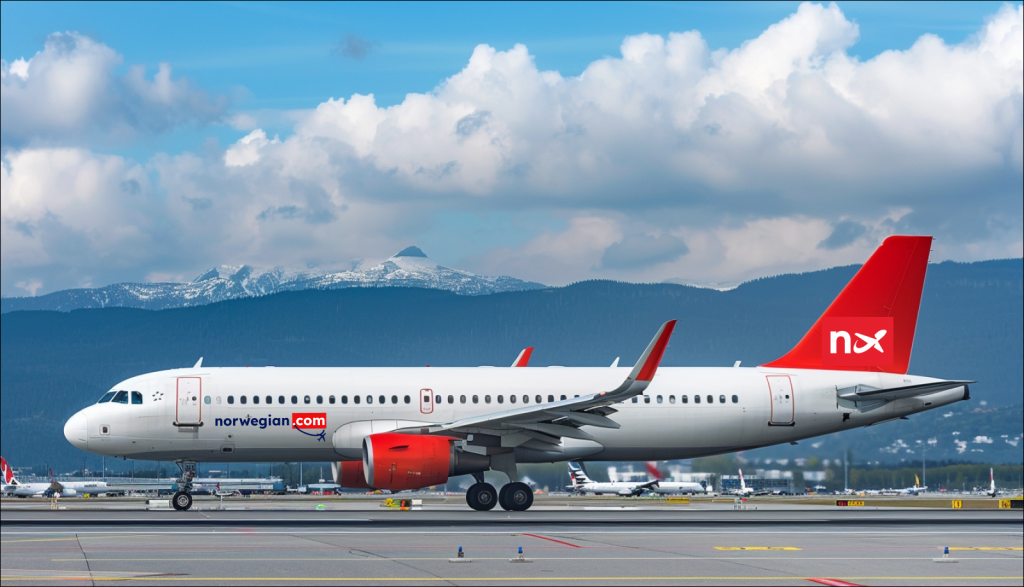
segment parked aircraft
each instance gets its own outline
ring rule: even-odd
[[[75,446],[100,455],[177,462],[182,470],[182,486],[171,502],[180,510],[192,506],[190,480],[197,462],[336,462],[338,485],[400,491],[443,484],[452,476],[471,474],[477,482],[467,490],[467,503],[474,509],[528,510],[534,494],[518,477],[518,463],[581,461],[621,461],[694,458],[789,442],[902,418],[971,398],[967,381],[938,379],[907,374],[932,237],[896,236],[887,238],[794,348],[781,358],[753,368],[658,368],[677,322],[665,322],[632,368],[208,368],[199,361],[194,367],[146,374],[119,383],[65,423],[65,437]],[[500,471],[510,480],[499,491],[482,477],[486,470]]]
[[[913,495],[915,496],[928,490],[928,486],[920,486],[920,478],[915,474],[915,484],[911,487],[899,489],[890,489],[881,491],[883,495]]]
[[[14,475],[7,462],[4,458],[0,456],[0,471],[2,471],[3,481],[2,494],[21,498],[32,497],[46,497],[57,491],[63,496],[73,496],[87,493],[89,494],[104,493],[110,490],[106,482],[98,481],[76,482],[58,482],[53,476],[51,471],[51,482],[20,483]]]
[[[657,485],[657,480],[639,483],[635,482],[597,482],[592,480],[578,463],[568,462],[570,478],[573,484],[566,489],[581,495],[585,495],[589,493],[596,495],[602,495],[606,494],[635,497],[642,495]]]
[[[661,494],[679,494],[683,493],[696,494],[706,494],[710,492],[707,482],[703,481],[699,483],[693,482],[683,482],[665,481],[663,476],[657,467],[655,462],[648,462],[646,465],[648,473],[658,483],[651,488],[653,492]]]

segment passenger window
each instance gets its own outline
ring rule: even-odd
[[[669,398],[669,403],[673,404],[676,403],[676,398],[674,395],[670,395]]]
[[[635,395],[632,399],[632,403],[638,403],[638,399]]]
[[[254,404],[258,404],[260,403],[260,399],[259,396],[254,396],[253,398],[253,402]]]
[[[681,403],[686,404],[687,404],[689,400],[687,395],[682,395],[681,398]]]
[[[334,405],[336,402],[335,396],[331,395],[328,399],[329,404]]]
[[[368,396],[370,395],[366,396],[366,402],[367,404],[371,404],[373,403],[373,399],[372,396]]]
[[[393,395],[391,398],[391,403],[394,404],[398,404],[399,402],[398,397],[397,395]]]
[[[278,403],[283,405],[284,403],[285,405],[285,395],[284,397],[283,395],[278,397]]]
[[[498,395],[500,396],[497,396],[497,403],[502,404],[504,403],[504,399],[502,395]]]
[[[490,404],[491,402],[491,396],[489,395],[485,395],[484,397],[484,401],[486,404]]]
[[[410,404],[411,402],[411,398],[409,395],[405,395],[404,398],[404,403],[406,404]]]
[[[663,396],[659,395],[657,397],[657,403],[661,404],[662,402],[663,404]]]
[[[474,404],[478,404],[479,402],[479,398],[477,395],[473,395],[472,398],[472,403]]]
[[[347,405],[348,403],[348,399],[347,395],[343,395],[340,399],[342,404]]]
[[[323,396],[318,395],[316,399],[316,403],[319,405],[322,405],[323,403]]]
[[[460,395],[460,402],[461,404],[465,404],[467,400],[466,396],[464,395]]]
[[[713,396],[709,395],[707,397],[707,402],[710,404],[714,403],[714,399]]]
[[[524,404],[528,404],[529,402],[529,397],[528,395],[524,395],[523,398],[523,402]]]
[[[440,395],[436,395],[435,398],[435,404],[438,405],[442,404],[442,396]]]
[[[695,395],[694,399],[694,403],[696,404],[700,404],[701,402],[701,398],[699,395]]]
[[[139,405],[143,404],[143,397],[141,393],[137,391],[131,391],[131,403],[134,405]],[[209,398],[207,395],[206,403],[209,403]]]
[[[561,395],[560,398],[561,401],[563,401],[567,399],[567,396],[565,395]]]
[[[359,396],[354,396],[353,399],[354,404],[360,404],[361,402],[361,397]]]
[[[269,396],[269,395],[265,397],[265,403],[269,405],[273,404],[273,400],[272,396]]]
[[[114,397],[112,401],[115,403],[128,404],[128,391],[118,391]]]
[[[516,403],[517,399],[516,400],[516,396],[512,395],[510,397],[510,403]],[[500,404],[500,401],[499,402]]]
[[[112,391],[109,391],[102,396],[97,403],[106,403],[110,401],[114,396],[116,392]]]
[[[645,404],[649,404],[651,403],[651,399],[650,396],[644,396],[644,402]]]
[[[723,403],[722,404],[726,403],[726,399],[725,395],[721,395],[719,398],[719,403]]]
[[[211,397],[209,396],[205,396],[204,398],[204,402],[206,405],[210,405],[211,403]]]
[[[308,396],[304,396],[304,404],[310,404],[311,402],[311,397],[307,395]]]
[[[543,399],[541,395],[536,395],[535,398],[535,403],[539,404],[542,403],[543,403]]]
[[[548,403],[553,403],[555,400],[553,395],[548,395]]]
[[[244,405],[245,404],[247,403],[247,396],[240,396],[240,403]]]
[[[455,396],[449,395],[447,399],[449,404],[455,404],[454,397]]]
[[[229,405],[233,405],[234,403],[234,397],[230,395],[228,396],[227,397],[227,402]]]
[[[738,397],[737,395],[733,395],[732,398],[732,403],[738,403]]]
[[[291,403],[294,404],[298,404],[298,400],[297,396],[293,395],[292,397],[291,395]]]
[[[382,404],[382,405],[386,403],[386,397],[382,395],[378,397],[378,403]]]

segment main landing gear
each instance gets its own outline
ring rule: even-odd
[[[496,491],[493,485],[485,482],[482,473],[474,473],[474,477],[477,482],[468,489],[466,497],[468,505],[473,509],[479,511],[489,511],[499,504],[505,511],[525,511],[532,506],[534,499],[532,489],[526,484],[518,481],[510,475],[510,482],[501,487],[500,491]]]
[[[174,494],[171,501],[173,508],[178,511],[187,511],[193,506],[193,498],[191,494],[193,486],[192,482],[196,475],[196,462],[180,461],[177,464],[182,473],[179,483],[179,491]]]

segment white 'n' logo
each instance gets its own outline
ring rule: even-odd
[[[853,352],[857,354],[861,354],[873,348],[884,354],[884,349],[880,346],[880,341],[888,332],[883,329],[876,332],[873,338],[859,333],[853,333],[865,344],[853,344]],[[840,339],[843,341],[843,354],[850,354],[852,341],[850,335],[847,331],[830,331],[830,354],[838,354],[837,344]]]

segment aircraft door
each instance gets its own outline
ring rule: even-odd
[[[771,413],[769,425],[794,426],[795,404],[791,377],[785,375],[770,375],[766,377],[771,396]]]
[[[177,383],[176,411],[174,425],[179,426],[196,426],[202,424],[201,414],[202,396],[202,379],[198,377],[179,377]]]
[[[434,405],[433,396],[433,391],[430,389],[420,389],[420,405],[421,413],[426,414],[432,414]]]

